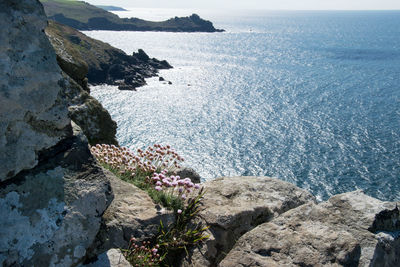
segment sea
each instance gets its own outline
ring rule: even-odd
[[[135,91],[120,91],[114,86],[100,85],[91,87],[91,94],[101,102],[118,124],[117,138],[120,144],[136,150],[157,143],[171,145],[186,160],[184,165],[194,168],[205,181],[224,176],[270,176],[292,183],[311,192],[320,200],[326,200],[332,195],[360,189],[369,195],[383,200],[400,201],[400,11],[236,11],[169,9],[147,9],[143,8],[115,13],[122,17],[136,17],[159,21],[176,16],[187,16],[195,13],[213,22],[215,27],[225,29],[224,33],[188,33],[84,31],[91,37],[107,42],[129,54],[141,48],[151,57],[167,60],[174,68],[160,71],[159,75],[173,83],[159,81],[158,77],[147,79],[147,85]]]

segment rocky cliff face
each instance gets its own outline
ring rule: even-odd
[[[47,22],[42,6],[36,0],[2,0],[0,4],[0,71],[2,76],[0,82],[0,212],[0,266],[73,266],[82,261],[86,253],[86,249],[91,245],[98,231],[102,214],[111,200],[112,196],[108,180],[89,152],[86,138],[77,126],[72,127],[68,109],[73,98],[77,96],[76,84],[69,77],[64,76],[57,64],[55,53],[44,32]]]
[[[81,128],[88,139],[91,145],[100,144],[117,144],[116,135],[117,124],[112,119],[110,115],[97,100],[89,95],[88,81],[87,76],[89,68],[86,62],[81,56],[79,51],[57,30],[52,21],[46,29],[46,33],[57,55],[57,62],[67,76],[66,78],[70,83],[68,96],[69,100],[69,115]]]
[[[4,181],[25,169],[32,168],[38,164],[38,155],[40,151],[50,148],[66,137],[72,135],[66,102],[62,97],[58,82],[63,79],[55,60],[55,55],[49,42],[43,33],[46,23],[43,12],[38,3],[32,5],[32,1],[16,1],[6,0],[0,2],[0,21],[2,29],[0,33],[0,72],[2,76],[0,80],[0,94],[1,99],[0,112],[0,181]]]
[[[146,84],[145,79],[150,77],[157,76],[158,70],[172,68],[167,61],[151,58],[141,49],[136,53],[128,55],[121,50],[101,41],[91,38],[72,28],[53,21],[49,21],[49,26],[47,27],[46,32],[57,52],[58,60],[63,69],[80,84],[84,86],[85,81],[81,82],[87,74],[89,84],[104,84],[117,85],[119,89],[128,90],[133,90]]]

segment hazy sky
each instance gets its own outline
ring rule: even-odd
[[[395,9],[400,10],[400,0],[83,0],[92,4],[111,5],[126,7],[159,7],[182,8],[203,8],[212,9],[216,8],[233,9],[246,9],[293,10],[374,10]]]

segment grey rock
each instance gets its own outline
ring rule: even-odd
[[[318,204],[309,203],[284,213],[270,222],[261,225],[246,234],[239,239],[235,246],[221,263],[220,267],[239,266],[389,266],[400,266],[400,213],[395,203],[384,202],[370,197],[358,191],[334,196],[325,202]]]
[[[91,155],[83,135],[79,135],[64,140],[57,145],[42,153],[40,157],[40,163],[34,169],[22,172],[2,185],[0,193],[0,212],[8,216],[0,216],[0,266],[69,266],[77,264],[83,260],[87,250],[93,243],[100,227],[102,214],[111,201],[112,197],[108,180]]]
[[[258,225],[268,221],[281,214],[289,210],[309,202],[313,203],[315,199],[311,194],[289,183],[276,179],[265,177],[230,177],[228,178],[220,178],[203,184],[206,192],[203,202],[203,209],[199,214],[203,222],[209,226],[209,232],[210,238],[201,246],[192,250],[190,257],[186,257],[182,263],[182,266],[216,266],[235,244],[236,240],[245,233],[249,231]]]
[[[118,145],[116,138],[117,123],[113,121],[110,115],[106,109],[102,106],[100,102],[81,89],[80,90],[79,98],[74,100],[69,103],[69,114],[70,118],[76,122],[82,129],[88,140],[91,145],[100,144],[111,144]],[[75,82],[71,81],[69,82],[72,84]]]
[[[201,178],[199,174],[193,169],[191,168],[186,167],[179,169],[176,172],[175,170],[175,175],[177,175],[181,177],[182,178],[190,178],[193,183],[199,183],[201,182]]]
[[[68,112],[68,105],[79,93],[57,65],[56,56],[44,32],[46,21],[42,6],[35,0],[5,0],[0,2],[0,25],[4,28],[0,33],[0,71],[3,75],[0,84],[0,215],[0,266],[70,266],[78,264],[84,259],[87,250],[92,244],[100,227],[101,217],[112,197],[108,180],[90,153],[86,138],[76,126],[72,127]]]
[[[46,18],[42,7],[38,1],[28,0],[14,1],[6,0],[0,2],[0,54],[0,72],[2,76],[0,82],[0,181],[5,181],[23,170],[35,167],[38,163],[38,156],[40,151],[51,147],[58,143],[63,138],[71,135],[70,120],[67,116],[68,112],[65,102],[61,95],[61,89],[58,83],[63,80],[60,69],[57,64],[55,54],[43,31],[46,25]]]
[[[108,177],[115,197],[103,216],[103,225],[97,237],[92,255],[101,253],[115,247],[122,248],[127,248],[131,237],[135,237],[139,241],[147,240],[158,234],[160,219],[164,222],[165,226],[173,220],[173,216],[172,212],[166,210],[155,204],[147,193],[133,185],[122,180],[116,177],[111,172],[104,170]]]
[[[111,249],[99,255],[97,261],[94,262],[90,264],[80,266],[83,267],[131,267],[132,265],[127,261],[122,253],[119,249]]]

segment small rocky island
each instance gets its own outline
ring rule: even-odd
[[[161,22],[148,21],[137,18],[120,18],[116,15],[101,8],[94,6],[82,1],[48,0],[40,0],[44,7],[48,18],[79,30],[100,30],[123,31],[156,31],[179,32],[222,32],[223,30],[215,28],[211,22],[201,18],[196,14],[186,17],[177,17]]]
[[[169,210],[157,203],[147,192],[128,182],[101,166],[96,154],[89,149],[88,142],[94,147],[106,143],[110,156],[118,149],[125,159],[119,157],[121,165],[129,157],[136,157],[117,145],[115,138],[115,125],[108,113],[85,89],[85,65],[81,62],[74,62],[62,47],[52,46],[45,32],[47,21],[43,8],[37,0],[0,1],[0,24],[4,30],[0,32],[0,140],[0,266],[85,266],[92,267],[131,266],[121,252],[134,240],[150,243],[155,234],[159,233],[160,225],[174,225],[188,210]],[[173,254],[174,266],[222,267],[281,266],[400,266],[400,202],[387,202],[370,197],[359,191],[336,195],[320,203],[307,191],[289,183],[269,177],[223,177],[202,184],[205,190],[199,208],[195,209],[196,221],[190,223],[208,225],[201,231],[206,231],[208,237],[179,254]],[[179,170],[176,175],[189,178],[183,184],[199,179],[192,170]],[[144,157],[165,152],[164,148],[154,145],[155,149],[147,154],[140,150]],[[52,44],[64,40],[48,32]],[[140,51],[135,57],[145,57]],[[166,155],[176,155],[169,150]],[[153,247],[152,256],[157,254]]]

